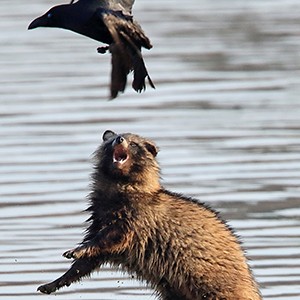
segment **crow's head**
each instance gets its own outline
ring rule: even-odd
[[[43,15],[33,20],[28,27],[28,29],[32,29],[40,27],[52,27],[65,28],[64,24],[66,19],[67,19],[68,14],[66,14],[69,5],[61,5],[53,7],[49,10]]]

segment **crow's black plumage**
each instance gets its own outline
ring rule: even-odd
[[[152,48],[150,41],[137,22],[133,20],[132,11],[134,0],[80,0],[76,1],[72,0],[69,4],[64,4],[53,7],[43,15],[32,21],[28,28],[29,29],[40,27],[55,27],[70,30],[109,45],[97,48],[99,53],[105,53],[107,50],[111,52],[112,56],[111,89],[111,98],[116,98],[119,92],[124,92],[128,73],[133,70],[133,81],[132,86],[138,93],[145,89],[145,78],[147,77],[152,88],[155,87],[146,69],[141,52],[142,47],[148,49]]]

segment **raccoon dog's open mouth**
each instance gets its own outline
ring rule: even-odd
[[[128,154],[127,147],[123,147],[125,146],[121,144],[114,146],[113,157],[113,163],[122,164],[126,162],[129,156]]]

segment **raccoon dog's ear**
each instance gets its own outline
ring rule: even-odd
[[[106,130],[104,133],[102,139],[103,137],[103,141],[106,141],[116,135],[116,133],[110,130]]]
[[[155,158],[158,152],[158,149],[156,145],[153,143],[149,142],[145,142],[145,146],[148,151],[149,151]]]

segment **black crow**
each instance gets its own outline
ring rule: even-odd
[[[80,0],[76,1],[72,0],[69,4],[64,4],[53,7],[43,15],[32,21],[27,29],[33,29],[39,27],[54,27],[67,29],[109,45],[97,49],[99,53],[104,53],[108,50],[112,55],[111,90],[111,99],[116,98],[119,92],[124,92],[128,73],[133,70],[133,79],[132,88],[138,92],[145,90],[145,78],[147,77],[152,88],[155,88],[145,66],[141,52],[141,48],[151,49],[152,45],[140,26],[133,18],[132,13],[132,7],[135,0]]]

